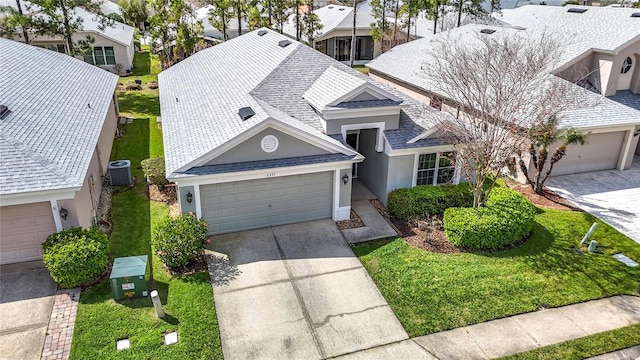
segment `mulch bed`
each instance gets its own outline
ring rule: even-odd
[[[442,216],[435,216],[431,218],[417,221],[406,221],[394,218],[389,213],[385,206],[379,200],[375,199],[369,201],[378,211],[391,225],[406,242],[413,246],[427,251],[439,253],[459,253],[464,251],[456,247],[449,243],[442,227]]]
[[[161,189],[156,185],[148,185],[148,195],[151,200],[159,202],[164,202],[168,204],[173,203],[177,201],[176,190],[175,184],[171,183],[166,185]]]
[[[198,272],[206,272],[208,268],[207,266],[206,255],[203,255],[196,258],[195,260],[184,266],[176,269],[170,269],[165,266],[168,272],[173,276],[184,276],[194,274]]]
[[[543,194],[541,195],[534,192],[530,185],[526,184],[510,184],[509,187],[514,190],[522,194],[530,200],[535,205],[539,207],[557,210],[577,211],[581,211],[580,209],[574,206],[569,202],[554,192],[546,188],[543,189]]]
[[[353,209],[351,209],[350,214],[350,219],[348,220],[337,221],[336,223],[337,227],[341,230],[357,228],[364,227],[365,225],[358,215],[357,214]]]

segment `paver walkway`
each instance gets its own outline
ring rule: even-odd
[[[599,218],[634,240],[640,244],[640,219],[640,155],[635,157],[631,168],[623,171],[613,170],[592,172],[552,177],[547,180],[546,186],[585,211]]]
[[[69,358],[79,298],[80,298],[80,288],[58,290],[56,293],[44,345],[41,360],[65,360]]]
[[[490,359],[513,354],[631,325],[640,323],[640,297],[628,296],[617,296],[583,303],[529,313],[432,334],[412,339],[438,359]]]

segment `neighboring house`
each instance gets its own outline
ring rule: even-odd
[[[319,18],[323,26],[315,40],[315,49],[341,62],[349,62],[350,57],[353,23],[353,7],[337,5],[328,5],[313,11]],[[375,18],[365,9],[357,11],[356,22],[356,43],[355,64],[363,64],[371,60],[380,53],[380,43],[374,40],[371,34],[371,23],[375,22]],[[294,39],[296,38],[295,16],[291,15],[282,32]],[[307,39],[303,37],[303,42]]]
[[[575,128],[590,135],[585,146],[570,146],[565,157],[554,168],[553,175],[558,175],[608,169],[628,169],[631,165],[635,152],[640,154],[638,142],[640,131],[640,107],[632,107],[632,103],[640,104],[640,65],[640,17],[635,17],[640,10],[603,8],[590,8],[584,13],[571,12],[572,7],[526,6],[506,13],[500,19],[507,22],[517,18],[523,20],[514,27],[502,27],[478,25],[469,25],[398,46],[368,64],[370,76],[428,104],[434,100],[433,105],[457,114],[456,105],[450,102],[423,73],[422,68],[427,58],[433,55],[433,41],[441,40],[462,42],[473,41],[478,36],[514,36],[519,33],[528,36],[539,36],[547,31],[570,35],[563,57],[553,73],[558,76],[557,81],[575,82],[591,71],[587,81],[596,93],[574,84],[573,92],[591,106],[566,110],[561,113],[562,126]],[[496,30],[491,34],[480,33],[484,29]],[[619,95],[609,98],[601,95],[614,95],[617,89]]]
[[[77,57],[91,64],[113,72],[128,72],[132,70],[135,49],[134,42],[134,28],[119,22],[114,22],[112,26],[103,28],[95,15],[79,8],[75,11],[83,21],[84,30],[73,35],[73,41],[83,40],[89,35],[94,37],[93,50]],[[62,37],[45,35],[29,34],[29,38],[32,45],[63,53],[67,53],[66,45]],[[18,8],[14,0],[0,0],[0,6],[8,6]],[[18,30],[12,39],[24,43],[22,32]],[[22,9],[26,12],[29,5],[28,1],[21,0]],[[103,9],[114,10],[112,5],[102,5]]]
[[[206,40],[215,42],[224,41],[222,31],[210,24],[210,12],[214,7],[211,5],[207,5],[194,11],[196,19],[202,23],[203,27],[203,35]],[[227,20],[227,37],[229,40],[238,36],[238,26],[237,17]],[[241,30],[243,34],[250,31],[248,24],[245,19],[241,19]]]
[[[41,244],[51,233],[74,226],[90,227],[93,223],[117,125],[117,101],[114,93],[119,77],[66,55],[0,38],[0,95],[0,230],[0,264],[40,259],[41,255]]]
[[[383,85],[327,56],[271,30],[260,29],[199,52],[159,74],[160,98],[167,179],[178,184],[178,195],[182,213],[193,212],[207,221],[210,234],[215,234],[325,218],[344,220],[350,216],[352,178],[356,177],[385,203],[389,192],[397,188],[429,183],[458,182],[460,173],[444,159],[444,153],[453,150],[447,141],[432,131],[435,125],[450,118],[448,114],[436,111],[387,86]]]

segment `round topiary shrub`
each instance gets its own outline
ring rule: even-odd
[[[482,208],[450,208],[445,211],[444,220],[444,228],[449,242],[456,246],[481,250],[493,250],[503,248],[515,244],[527,237],[531,231],[535,214],[535,206],[521,194],[507,188],[494,188],[486,202],[486,206]]]
[[[75,287],[92,281],[102,273],[108,263],[107,248],[108,239],[105,234],[96,228],[84,229],[77,227],[51,234],[43,244],[43,262],[56,283],[65,288]]]
[[[153,234],[152,242],[157,254],[165,265],[171,269],[175,269],[184,266],[188,264],[202,254],[204,245],[209,242],[206,235],[208,231],[208,224],[201,219],[199,219],[192,213],[188,213],[175,218],[166,218],[158,225]]]

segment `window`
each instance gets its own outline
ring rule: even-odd
[[[92,51],[84,53],[84,61],[93,65],[116,65],[115,55],[113,47],[94,47]]]
[[[632,59],[629,57],[627,57],[624,61],[621,69],[621,73],[624,74],[628,73],[630,70],[632,66]]]
[[[432,185],[452,183],[455,171],[455,167],[451,159],[455,154],[452,152],[441,153],[423,154],[419,155],[417,174],[416,185]]]
[[[65,45],[63,44],[36,44],[35,46],[58,52],[61,53],[66,53]]]

